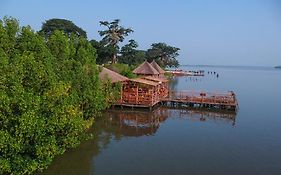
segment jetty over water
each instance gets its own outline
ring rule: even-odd
[[[159,67],[156,62],[149,63],[146,61],[138,67],[133,71],[138,77],[130,79],[119,74],[113,71],[106,68],[103,68],[100,74],[100,79],[104,80],[108,80],[108,79],[112,82],[113,86],[117,83],[121,84],[120,95],[120,99],[113,103],[112,106],[129,107],[133,108],[135,107],[152,109],[155,106],[159,106],[159,105],[171,107],[200,108],[204,108],[235,111],[238,109],[238,104],[235,93],[231,91],[225,93],[198,91],[185,90],[181,91],[176,91],[170,90],[169,85],[169,80],[165,78],[164,73],[166,72]],[[202,70],[197,73],[204,73]]]
[[[137,107],[150,108],[150,109],[155,106],[160,105],[168,107],[179,108],[177,107],[184,108],[199,108],[212,109],[225,110],[232,111],[236,112],[238,108],[238,104],[235,93],[231,91],[226,93],[217,92],[213,92],[195,91],[183,90],[185,91],[169,91],[169,92],[168,96],[160,98],[155,99],[153,102],[149,103],[138,103],[137,101],[133,101],[124,103],[120,102],[115,104],[115,106],[128,107],[133,107],[131,108]]]
[[[238,109],[238,104],[235,93],[232,91],[226,92],[228,93],[215,92],[193,91],[187,90],[183,90],[185,91],[170,91],[168,96],[166,98],[162,98],[161,101],[162,104],[167,106],[176,107],[187,107],[204,108],[208,108],[219,109],[235,111]]]
[[[204,76],[204,72],[203,70],[193,71],[176,70],[175,70],[167,70],[166,73],[169,73],[175,76]]]

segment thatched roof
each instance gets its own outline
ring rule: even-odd
[[[112,83],[125,81],[129,79],[128,78],[117,73],[111,70],[104,67],[102,67],[102,71],[100,72],[99,77],[102,80],[107,80],[109,79]]]
[[[143,75],[159,75],[159,72],[154,68],[153,68],[151,64],[146,61],[143,63],[134,70],[133,69],[133,73]]]
[[[165,72],[155,61],[154,59],[150,64],[151,64],[153,68],[157,70],[160,74],[164,74]]]

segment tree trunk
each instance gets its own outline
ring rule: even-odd
[[[114,53],[113,57],[112,58],[112,64],[115,64],[117,61],[117,54]]]
[[[115,49],[112,59],[112,64],[115,64],[117,61],[117,52],[118,54],[117,47],[117,42],[116,40],[113,44],[113,46]]]

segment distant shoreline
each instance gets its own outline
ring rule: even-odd
[[[281,69],[281,66],[276,66],[273,68],[280,69]]]

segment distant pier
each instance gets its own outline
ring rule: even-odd
[[[165,72],[168,73],[169,73],[175,76],[204,76],[204,72],[203,70],[193,71],[176,70],[175,70],[169,70]]]

